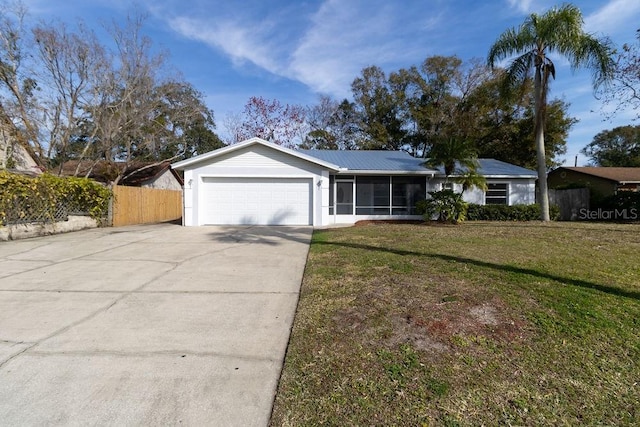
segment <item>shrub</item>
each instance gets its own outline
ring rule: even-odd
[[[466,219],[468,203],[462,200],[462,195],[450,189],[443,189],[445,190],[429,192],[431,198],[417,202],[416,207],[416,211],[424,217],[426,221],[430,221],[435,217],[442,222],[459,223]]]
[[[599,201],[594,202],[592,208],[601,208],[607,210],[620,210],[624,209],[631,210],[631,209],[640,210],[640,192],[626,191],[619,191],[617,194],[606,197]]]
[[[540,208],[538,204],[528,205],[484,205],[470,204],[467,213],[467,219],[472,220],[501,221],[532,221],[540,219]],[[553,204],[550,208],[550,215],[552,220],[557,220],[560,215],[559,207]]]
[[[111,190],[98,183],[86,178],[64,178],[46,174],[33,178],[0,170],[0,224],[5,225],[9,222],[21,222],[54,221],[57,212],[62,206],[68,211],[85,213],[96,219],[103,218],[107,216]]]

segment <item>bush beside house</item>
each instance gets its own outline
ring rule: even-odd
[[[534,221],[540,219],[540,206],[536,204],[534,205],[514,205],[510,206],[504,205],[485,205],[469,204],[466,215],[468,220],[493,221]],[[551,220],[558,220],[560,215],[559,209],[557,205],[550,205],[550,214]]]

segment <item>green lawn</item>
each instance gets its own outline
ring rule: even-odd
[[[273,426],[328,425],[640,425],[640,225],[615,224],[555,223],[467,223],[457,226],[444,226],[376,224],[315,232],[304,277],[300,300],[271,422]]]

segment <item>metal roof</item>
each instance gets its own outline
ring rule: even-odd
[[[423,166],[425,159],[418,159],[405,152],[401,151],[367,150],[298,150],[301,152],[310,156],[329,162],[349,171],[373,171],[403,173],[425,173],[432,174],[437,172],[436,170]]]
[[[403,151],[363,150],[299,150],[300,152],[339,166],[345,172],[359,172],[374,171],[394,173],[434,173],[438,175],[444,175],[443,168],[428,168],[423,165],[426,159],[416,158]],[[486,177],[516,177],[537,178],[537,172],[525,168],[494,159],[478,159],[479,166],[478,173]]]
[[[478,159],[479,164],[478,173],[486,177],[495,176],[513,176],[524,177],[537,178],[537,172],[515,165],[494,159]]]

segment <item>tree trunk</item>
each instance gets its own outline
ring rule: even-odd
[[[537,165],[539,192],[539,202],[541,214],[541,219],[544,223],[550,221],[548,187],[547,183],[546,154],[544,140],[544,131],[546,103],[546,78],[543,78],[543,64],[536,67],[534,84],[535,86],[535,127],[534,127],[537,156]]]

